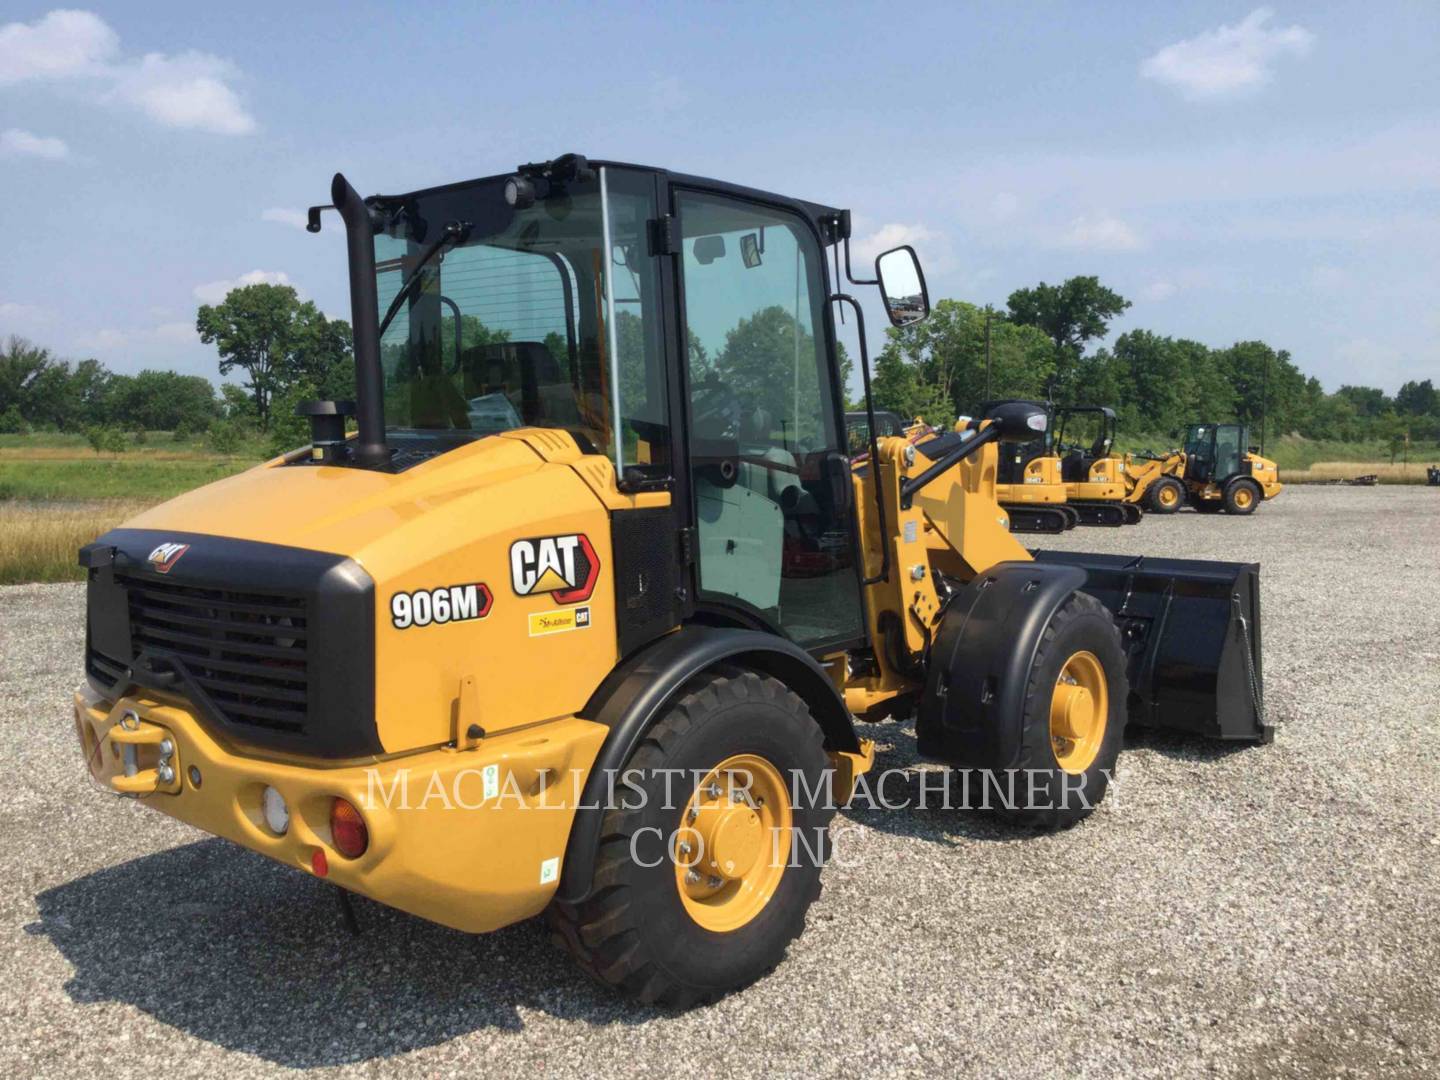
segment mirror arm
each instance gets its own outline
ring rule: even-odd
[[[881,567],[875,576],[862,579],[862,587],[888,582],[890,567],[890,545],[888,541],[884,503],[879,486],[879,464],[876,417],[871,386],[870,368],[862,307],[848,294],[832,293],[828,298],[825,310],[829,321],[832,341],[834,337],[834,304],[850,305],[856,316],[860,366],[868,428],[869,466],[876,505],[876,519],[881,538]]]
[[[857,279],[853,274],[851,263],[850,238],[851,232],[851,216],[849,210],[842,210],[834,220],[835,229],[837,237],[843,241],[845,275],[850,284],[860,286],[879,285],[878,278],[874,280],[862,279]]]

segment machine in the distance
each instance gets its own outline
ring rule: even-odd
[[[869,282],[850,271],[848,211],[720,181],[569,155],[503,175],[364,199],[339,175],[330,192],[347,234],[357,400],[310,403],[311,445],[152,508],[87,546],[86,680],[74,697],[75,728],[92,776],[107,788],[347,890],[464,931],[481,932],[546,912],[556,938],[594,977],[647,1001],[692,1004],[749,983],[778,962],[818,894],[829,820],[872,763],[874,749],[852,720],[911,704],[922,751],[1006,791],[991,796],[1013,818],[1045,829],[1075,824],[1103,797],[1129,721],[1233,740],[1263,741],[1257,566],[1067,553],[1030,555],[1009,532],[994,493],[998,446],[1043,434],[1047,413],[1021,404],[997,410],[972,432],[884,438],[869,414],[866,461],[848,461],[833,307],[846,304],[856,317],[868,414],[872,413],[862,308],[827,271],[842,249],[850,285],[877,285],[895,325],[925,317],[931,306],[917,259],[908,247],[880,255]]]
[[[1185,433],[1183,478],[1190,504],[1199,512],[1214,513],[1222,510],[1230,514],[1249,515],[1262,502],[1275,497],[1283,488],[1276,463],[1263,456],[1259,448],[1249,445],[1249,430],[1246,425],[1234,423],[1197,423],[1190,426]]]

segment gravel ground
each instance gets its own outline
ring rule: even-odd
[[[320,883],[87,786],[68,717],[83,641],[82,588],[70,585],[0,588],[0,687],[12,702],[0,725],[0,1048],[3,1075],[251,1076],[309,1067],[356,1075],[933,1074],[990,1076],[1419,1074],[1440,1072],[1440,738],[1440,493],[1418,488],[1293,488],[1248,520],[1183,514],[1123,530],[1080,529],[1062,539],[1069,548],[1262,561],[1266,677],[1275,744],[1239,750],[1156,733],[1131,738],[1113,797],[1088,823],[1059,836],[1022,836],[979,814],[915,810],[845,814],[823,896],[785,962],[766,980],[713,1006],[677,1016],[628,1004],[585,982],[533,922],[471,938],[359,900],[364,936],[351,939]],[[910,727],[874,725],[885,768],[916,766]]]

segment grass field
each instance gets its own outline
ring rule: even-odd
[[[259,442],[245,444],[233,455],[218,455],[208,450],[201,439],[175,441],[169,433],[154,432],[122,454],[96,454],[81,435],[46,434],[0,436],[0,585],[83,579],[83,572],[75,562],[78,548],[143,509],[194,488],[251,467],[267,455]]]
[[[268,456],[261,441],[247,443],[233,455],[215,455],[200,438],[175,441],[169,433],[154,432],[122,454],[96,454],[79,434],[0,435],[0,584],[76,580],[84,576],[74,561],[77,548],[146,507],[251,467]],[[1425,483],[1425,464],[1440,463],[1440,450],[1432,445],[1412,446],[1409,465],[1391,464],[1386,445],[1332,443],[1286,436],[1270,441],[1266,454],[1279,462],[1284,483],[1323,483],[1375,472],[1383,483]],[[1141,433],[1121,440],[1121,449],[1162,449],[1175,441],[1164,435]]]

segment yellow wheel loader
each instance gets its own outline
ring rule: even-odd
[[[1120,474],[1126,490],[1126,501],[1143,507],[1146,512],[1162,515],[1174,514],[1186,504],[1187,494],[1183,480],[1186,458],[1182,451],[1172,450],[1163,454],[1148,450],[1140,453],[1129,453],[1119,456],[1117,469]]]
[[[1128,722],[1264,743],[1257,565],[1025,551],[994,498],[999,446],[1043,432],[1046,414],[1022,404],[999,409],[970,436],[878,437],[861,307],[844,285],[877,285],[894,325],[926,317],[930,299],[912,249],[880,255],[873,280],[857,280],[850,266],[848,211],[710,179],[569,155],[503,175],[368,199],[336,175],[329,205],[345,223],[357,399],[310,403],[311,445],[152,508],[87,546],[86,680],[74,696],[76,733],[92,779],[104,787],[323,881],[465,932],[487,931],[545,913],[558,943],[596,978],[643,1000],[685,1006],[745,985],[778,963],[818,894],[835,807],[863,795],[874,751],[853,720],[911,706],[922,751],[981,784],[993,808],[1044,829],[1081,821],[1104,795]],[[833,310],[853,309],[866,399],[868,456],[853,466],[847,457]]]
[[[1283,488],[1276,463],[1262,455],[1258,447],[1249,445],[1249,429],[1243,424],[1198,423],[1190,426],[1185,435],[1183,479],[1190,504],[1200,513],[1224,512],[1239,515],[1252,514],[1260,503],[1275,497]]]

